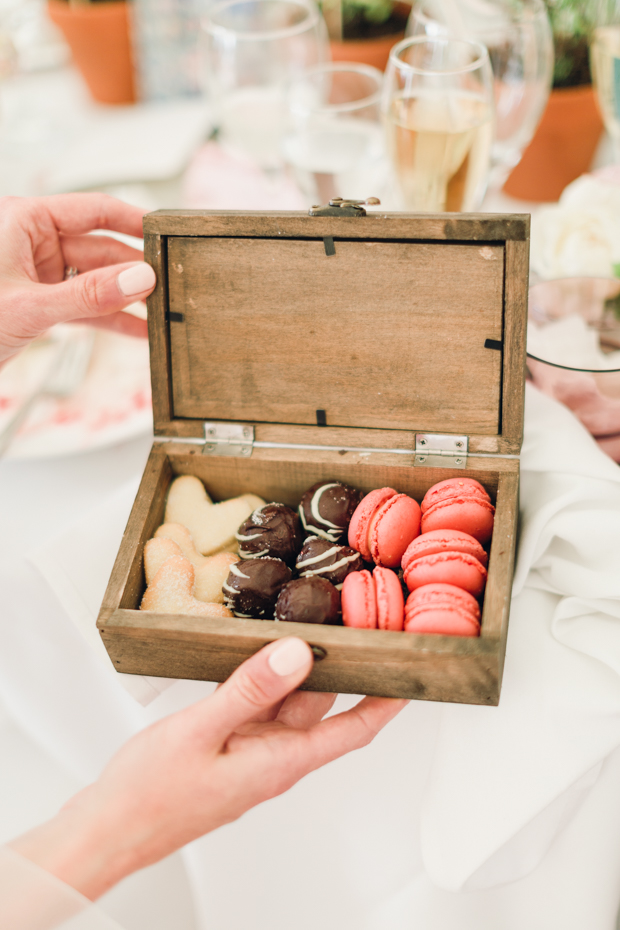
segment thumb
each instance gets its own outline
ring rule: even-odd
[[[145,262],[136,262],[102,267],[78,275],[70,280],[54,285],[46,285],[47,293],[43,313],[46,319],[41,321],[46,328],[56,323],[78,319],[82,320],[97,318],[119,312],[132,303],[145,298],[151,293],[157,282],[153,268]]]
[[[286,637],[268,645],[244,662],[214,694],[191,709],[197,714],[196,722],[207,741],[219,746],[240,726],[250,721],[260,713],[280,701],[301,684],[311,671],[313,660],[311,649],[302,639]]]

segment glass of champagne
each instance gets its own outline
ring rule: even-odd
[[[363,199],[370,195],[384,197],[384,190],[389,174],[380,109],[383,75],[378,69],[361,64],[331,63],[311,69],[290,84],[287,91],[287,129],[283,144],[284,156],[309,204],[325,203],[337,195],[348,199]]]
[[[290,80],[329,58],[329,49],[325,24],[314,0],[225,0],[210,7],[203,21],[204,74],[206,90],[213,106],[216,123],[223,140],[249,154],[264,168],[278,168],[281,163],[280,145],[284,124],[284,90]]]
[[[481,42],[487,47],[494,76],[496,134],[491,156],[490,188],[499,189],[531,140],[544,110],[552,84],[554,55],[552,32],[544,0],[415,0],[407,27],[407,35],[449,36]]]
[[[609,18],[617,21],[595,28],[590,47],[590,52],[592,75],[597,94],[598,101],[606,129],[612,141],[614,161],[620,164],[620,3],[616,7],[617,15]]]
[[[476,210],[483,199],[488,181],[491,151],[494,135],[494,104],[492,71],[486,47],[478,43],[450,38],[417,37],[399,42],[391,51],[385,81],[382,103],[390,157],[405,208],[415,212],[466,212]]]

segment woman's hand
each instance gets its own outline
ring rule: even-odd
[[[93,900],[128,874],[157,861],[196,838],[240,817],[248,809],[287,790],[306,774],[349,751],[367,745],[379,731],[407,702],[384,698],[366,698],[350,711],[323,720],[336,695],[294,691],[309,674],[313,660],[311,650],[303,641],[289,636],[272,643],[244,663],[212,696],[144,730],[129,741],[109,763],[99,780],[72,799],[54,819],[11,843],[11,847]]]
[[[143,261],[141,252],[108,236],[88,235],[94,229],[107,229],[142,238],[142,211],[106,195],[94,193],[61,195],[42,198],[0,198],[0,364],[55,323],[71,321],[87,322],[137,336],[146,336],[146,322],[121,311],[131,303],[145,298],[154,288],[156,281],[154,270]],[[80,274],[65,282],[65,269],[75,267]]]

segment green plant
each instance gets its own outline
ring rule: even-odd
[[[593,30],[597,24],[600,3],[595,0],[545,0],[548,10],[553,32],[555,49],[554,87],[569,87],[592,83],[589,64],[589,40]]]
[[[397,0],[319,0],[328,26],[331,39],[350,39],[371,38],[403,32],[410,10],[409,6]]]
[[[344,23],[345,23],[361,13],[364,19],[368,22],[377,24],[386,22],[389,18],[392,12],[393,4],[392,0],[343,0],[342,5]]]

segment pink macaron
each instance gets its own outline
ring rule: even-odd
[[[485,588],[487,577],[487,571],[477,558],[467,553],[455,551],[448,551],[422,556],[409,562],[408,566],[404,574],[404,581],[410,591],[429,584],[442,583],[453,585],[466,591],[475,597],[481,596]]]
[[[439,583],[424,586],[416,589],[408,597],[405,608],[405,631],[411,633],[448,635],[474,637],[480,634],[480,609],[474,597],[466,591],[452,585]]]
[[[424,556],[448,552],[462,552],[473,556],[479,560],[483,566],[487,566],[488,558],[487,554],[480,543],[475,538],[468,534],[460,531],[448,529],[442,529],[420,534],[409,546],[403,556],[401,563],[402,569],[406,570],[410,562]]]
[[[419,535],[421,516],[420,506],[416,501],[404,494],[400,494],[390,487],[371,491],[360,503],[354,513],[349,526],[349,546],[360,552],[364,559],[374,561],[378,566],[393,568],[398,567],[406,549],[413,539]]]
[[[350,573],[345,579],[341,594],[342,617],[345,626],[367,629],[377,629],[395,631],[402,631],[404,620],[404,599],[400,583],[394,571],[377,566],[372,573],[366,570]]]
[[[483,544],[487,543],[492,536],[495,509],[491,503],[489,495],[480,483],[474,479],[462,477],[448,479],[438,483],[428,490],[422,502],[422,533],[443,529],[453,529],[467,533]]]

